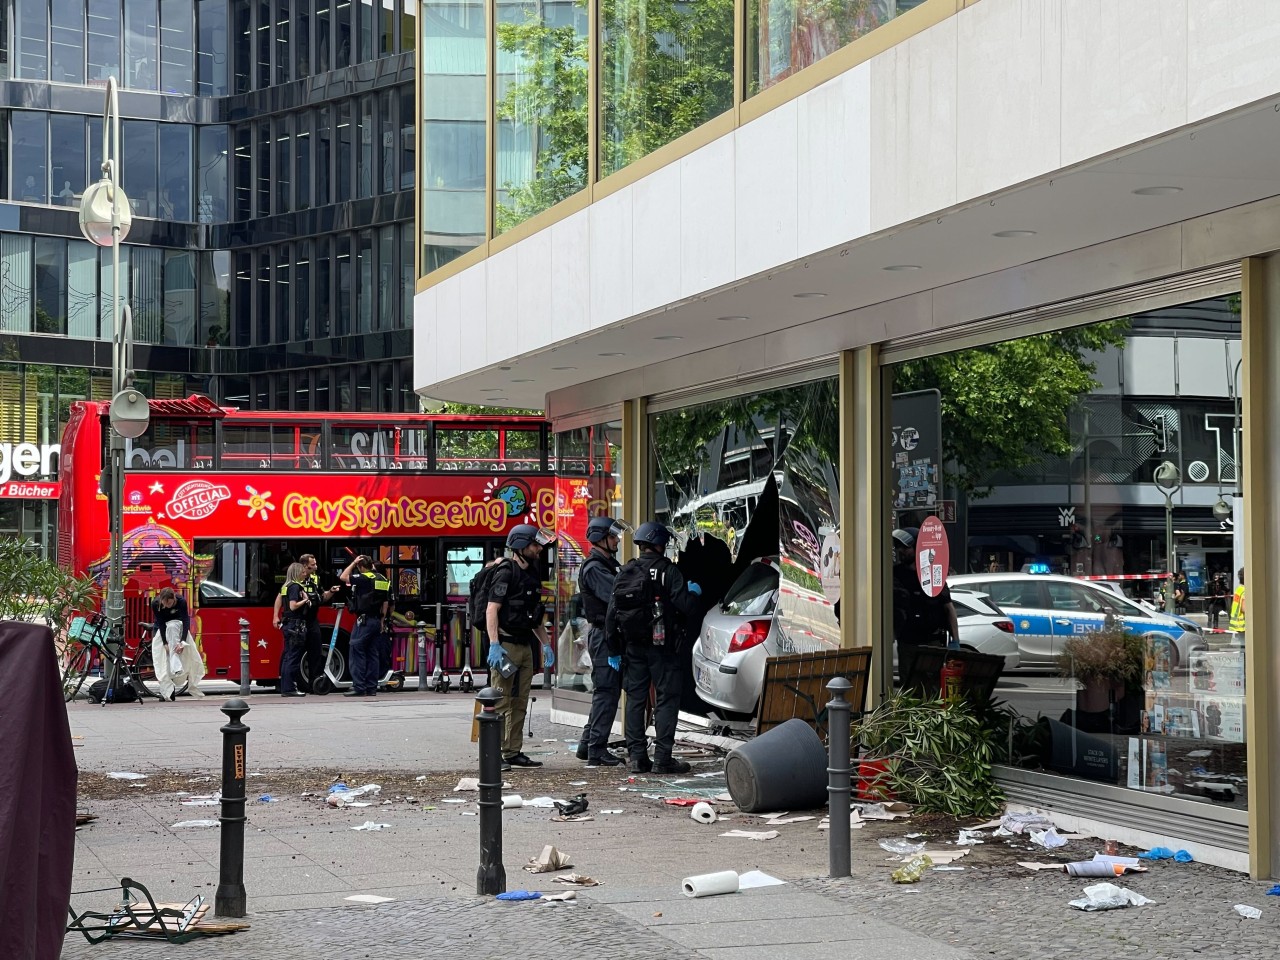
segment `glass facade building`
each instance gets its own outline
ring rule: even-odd
[[[132,205],[133,227],[121,252],[122,290],[132,307],[139,385],[158,398],[204,393],[225,404],[262,409],[416,410],[410,384],[415,156],[414,51],[418,28],[418,0],[115,0],[2,0],[0,9],[0,357],[0,443],[56,443],[72,398],[106,396],[110,382],[110,253],[84,241],[76,219],[84,189],[100,177],[104,80],[114,75],[120,87],[122,185]],[[0,534],[22,533],[48,543],[48,516],[16,500],[0,502]]]

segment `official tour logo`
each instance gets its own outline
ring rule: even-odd
[[[177,488],[166,507],[169,518],[195,519],[203,519],[214,513],[220,503],[230,498],[231,493],[228,487],[200,479],[188,481]]]

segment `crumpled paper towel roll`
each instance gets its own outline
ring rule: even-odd
[[[524,803],[523,798],[518,795],[508,795],[502,797],[502,805],[503,809],[518,808],[522,807]]]
[[[733,871],[721,871],[713,873],[685,878],[682,882],[682,890],[687,897],[696,898],[739,892],[739,878],[737,873]]]
[[[690,813],[691,818],[697,822],[704,824],[714,823],[718,818],[715,810],[708,802],[699,802],[692,807]]]

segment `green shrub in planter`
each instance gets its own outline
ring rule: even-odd
[[[74,616],[95,608],[95,588],[92,580],[73,576],[55,563],[40,556],[34,543],[13,538],[0,539],[0,619],[47,623],[57,636],[63,634]]]
[[[981,721],[967,701],[923,700],[908,693],[897,693],[864,717],[855,735],[866,759],[887,761],[888,768],[882,783],[896,798],[912,803],[922,811],[943,813],[955,816],[992,816],[1000,810],[1005,798],[992,778],[993,745],[1001,734]]]

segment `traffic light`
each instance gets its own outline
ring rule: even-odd
[[[1151,426],[1152,435],[1155,445],[1155,452],[1160,453],[1166,452],[1168,447],[1168,431],[1166,417],[1163,413],[1152,418],[1153,422]]]

